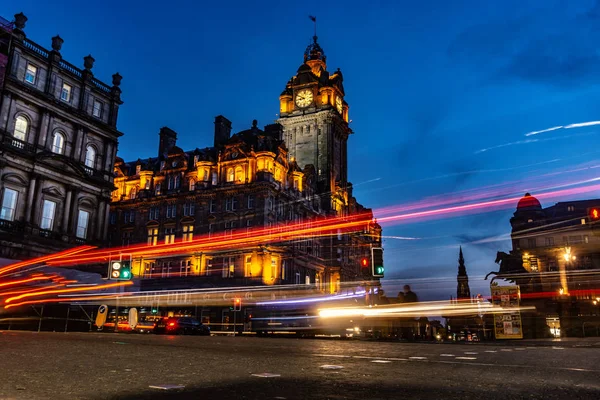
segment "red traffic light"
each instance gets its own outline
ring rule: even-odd
[[[600,219],[600,209],[598,208],[594,208],[590,209],[590,218],[594,220],[596,220]]]
[[[361,266],[364,267],[368,267],[369,263],[369,262],[368,258],[362,258],[361,261]]]

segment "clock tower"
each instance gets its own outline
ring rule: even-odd
[[[304,53],[304,61],[297,71],[296,75],[290,79],[280,97],[280,117],[277,122],[284,127],[284,139],[289,151],[290,160],[295,160],[301,169],[312,164],[316,174],[318,194],[321,198],[321,207],[326,211],[341,215],[346,214],[348,202],[347,159],[347,139],[352,132],[348,125],[348,105],[344,99],[343,77],[339,68],[333,73],[327,72],[326,57],[315,35]]]

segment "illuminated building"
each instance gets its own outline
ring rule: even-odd
[[[560,202],[544,209],[535,197],[527,193],[518,203],[516,211],[510,221],[512,228],[511,236],[512,242],[511,254],[528,273],[514,280],[521,286],[522,305],[534,305],[538,308],[537,322],[530,321],[529,328],[534,330],[530,335],[541,336],[549,329],[556,329],[556,335],[560,334],[558,327],[562,330],[562,335],[581,335],[584,321],[592,332],[599,323],[600,310],[593,302],[600,294],[599,278],[600,260],[600,199]],[[527,328],[524,318],[525,334]]]
[[[0,20],[0,178],[0,258],[25,258],[54,252],[84,243],[102,244],[106,238],[111,193],[113,186],[113,168],[118,138],[123,134],[117,130],[118,109],[121,104],[120,74],[113,75],[112,87],[98,80],[92,72],[95,59],[90,55],[84,57],[84,69],[79,68],[63,59],[60,53],[64,40],[58,36],[53,37],[49,50],[27,38],[24,30],[27,17],[21,13],[15,16],[14,22]]]
[[[281,99],[281,119],[261,130],[255,120],[250,128],[231,135],[232,123],[223,116],[215,117],[214,140],[211,147],[185,151],[177,146],[177,133],[165,126],[160,130],[158,156],[129,162],[117,158],[110,221],[110,245],[127,246],[134,243],[160,244],[191,240],[201,234],[221,239],[255,228],[275,228],[293,223],[311,224],[321,218],[365,213],[373,219],[370,210],[360,205],[352,195],[352,186],[347,180],[346,140],[351,132],[348,126],[347,105],[342,99],[343,92],[341,71],[330,75],[325,70],[324,55],[315,41],[308,48],[298,75],[290,80]],[[240,285],[307,284],[322,292],[338,292],[340,282],[365,279],[359,260],[369,255],[371,246],[381,246],[381,227],[373,220],[360,232],[310,236],[288,242],[217,251],[202,251],[159,257],[149,251],[147,255],[133,260],[133,275],[142,279],[142,288],[188,288],[206,285]]]

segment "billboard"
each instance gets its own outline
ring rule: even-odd
[[[518,285],[512,286],[491,286],[492,302],[493,306],[499,306],[506,310],[506,312],[494,314],[494,319],[495,335],[496,339],[522,339],[523,337],[521,314],[519,310],[520,300],[520,290]]]

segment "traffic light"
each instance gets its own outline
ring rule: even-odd
[[[371,248],[372,274],[373,277],[377,277],[381,278],[384,277],[383,251],[383,248]]]
[[[239,298],[235,298],[234,301],[233,311],[241,311],[241,299]]]
[[[112,261],[110,265],[109,279],[114,280],[129,280],[132,278],[131,267],[131,260],[123,260],[121,261]]]
[[[591,220],[600,220],[600,208],[591,208],[589,211],[589,216]]]
[[[367,268],[369,265],[369,259],[367,257],[363,257],[361,260],[361,268]]]

